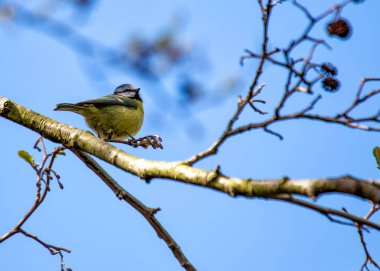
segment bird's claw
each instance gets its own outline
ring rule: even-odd
[[[139,147],[140,146],[146,149],[147,147],[148,149],[149,145],[153,147],[154,149],[158,148],[163,149],[162,140],[162,139],[160,136],[156,135],[149,135],[139,138],[129,139],[126,141],[130,143],[127,143],[127,144],[135,148]]]
[[[124,140],[105,140],[108,142],[113,142],[125,144],[129,145],[135,148],[140,147],[142,147],[146,149],[150,146],[151,146],[155,149],[159,148],[163,150],[162,139],[160,136],[156,135],[149,135],[147,136],[146,136],[138,138],[131,138],[127,140],[123,141]]]

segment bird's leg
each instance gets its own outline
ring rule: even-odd
[[[127,132],[126,131],[127,135],[131,138],[129,139],[135,140],[135,138]]]
[[[96,135],[92,132],[90,131],[86,131],[93,136],[94,136]],[[97,136],[100,138],[99,134],[97,132]]]
[[[129,137],[129,139],[127,139],[125,144],[127,144],[135,148],[139,147],[137,146],[141,146],[145,148],[146,148],[145,146],[141,144],[142,143],[138,141],[140,140],[134,138],[132,135],[127,132],[126,133]]]
[[[106,137],[105,141],[113,140],[112,139],[112,138],[114,134],[112,130],[113,129],[109,129],[108,131],[104,133],[105,137]]]
[[[137,148],[139,146],[139,142],[131,135],[127,132],[126,132],[127,134],[130,138],[124,141],[125,140],[122,140],[112,139],[113,135],[112,133],[108,133],[107,135],[107,139],[104,140],[107,142],[112,142],[126,144],[131,146],[135,148]]]

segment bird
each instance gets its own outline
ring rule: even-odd
[[[82,115],[85,119],[88,126],[97,133],[98,137],[108,141],[115,140],[122,140],[127,138],[134,139],[134,137],[140,130],[144,120],[144,115],[143,102],[139,93],[141,89],[131,84],[122,84],[116,88],[113,94],[72,104],[73,103],[58,103],[53,111],[70,111]]]

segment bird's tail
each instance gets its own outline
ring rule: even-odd
[[[59,103],[61,104],[57,104],[55,109],[53,110],[56,111],[69,111],[78,113],[81,109],[84,109],[84,107],[69,103]]]

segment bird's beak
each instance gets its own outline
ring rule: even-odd
[[[137,88],[136,91],[137,95],[139,93],[140,89],[141,88]]]

